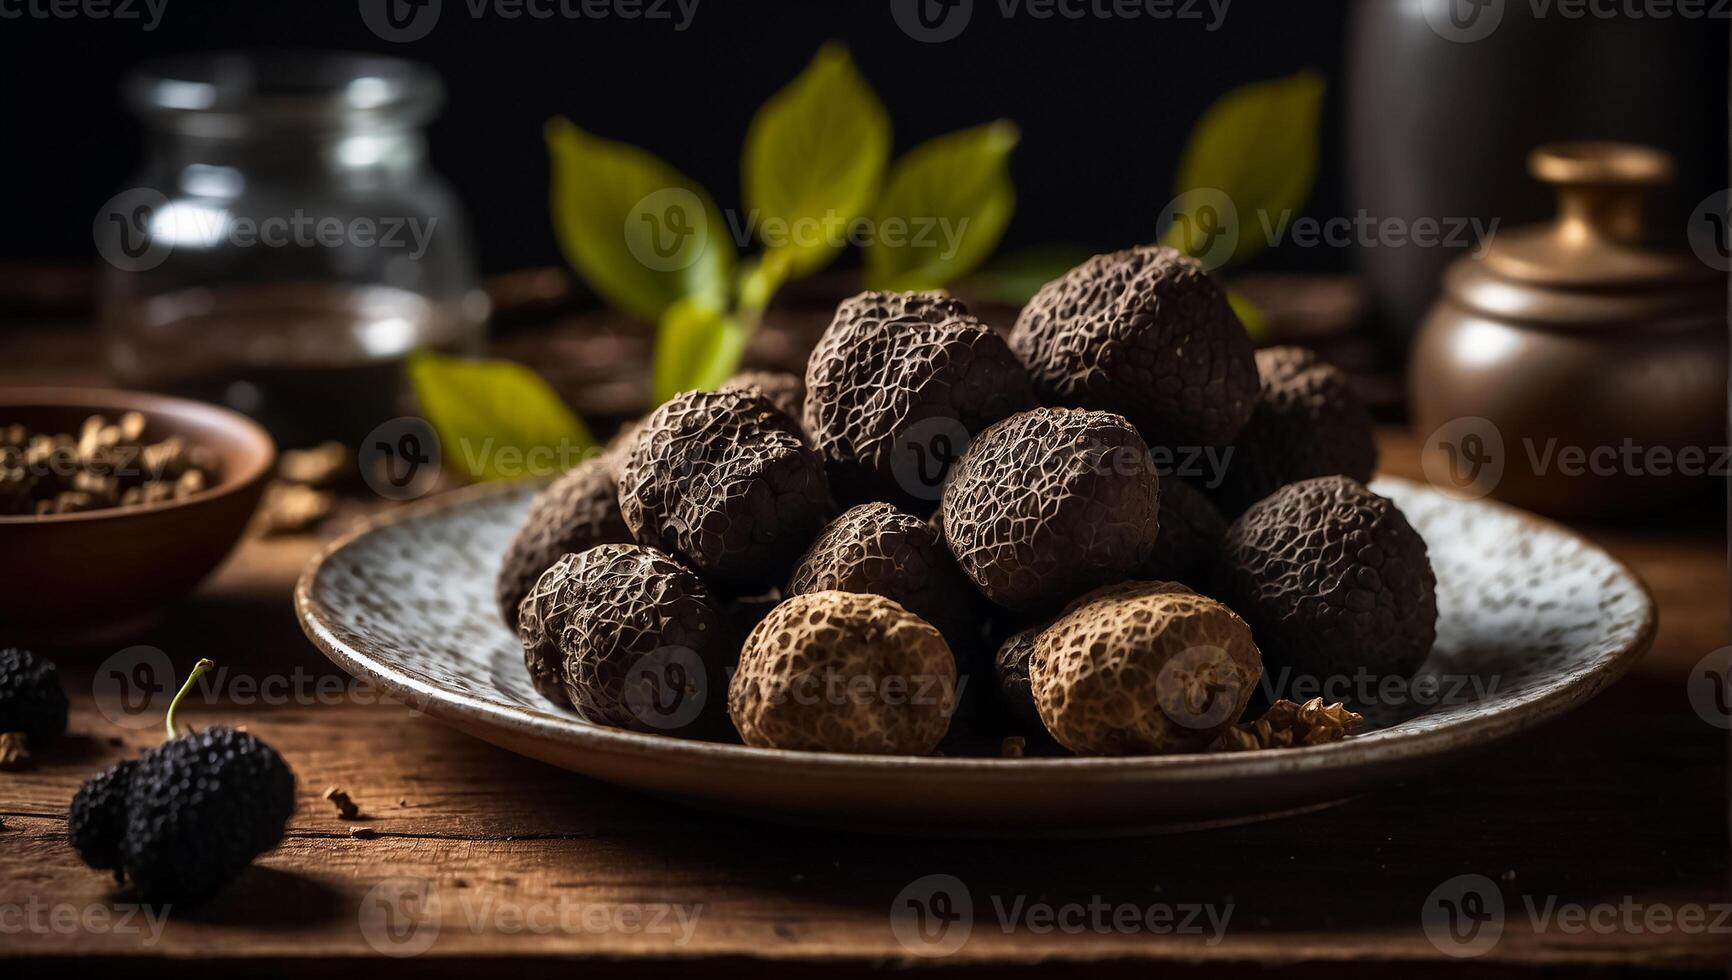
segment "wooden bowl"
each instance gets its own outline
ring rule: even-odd
[[[150,624],[164,607],[192,591],[234,548],[257,505],[277,455],[274,442],[264,429],[243,415],[210,404],[158,395],[114,390],[0,387],[0,425],[22,423],[34,431],[76,433],[88,415],[101,414],[113,419],[128,411],[138,411],[148,419],[147,438],[155,442],[172,435],[215,452],[222,464],[217,484],[185,499],[71,514],[40,516],[0,516],[0,645],[15,643],[81,644],[121,638]]]

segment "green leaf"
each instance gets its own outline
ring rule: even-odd
[[[1262,309],[1250,299],[1228,288],[1227,297],[1230,305],[1248,334],[1254,342],[1261,344],[1268,340],[1268,327]]]
[[[774,295],[786,281],[789,273],[789,254],[785,252],[770,252],[757,259],[748,262],[742,269],[738,286],[738,313],[749,319],[756,319],[767,308]]]
[[[586,426],[540,376],[523,365],[511,361],[455,358],[426,352],[413,352],[407,362],[407,370],[421,409],[440,439],[445,466],[478,481],[522,477],[537,467],[532,461],[551,452],[548,461],[576,462],[575,457],[597,446]]]
[[[742,162],[744,202],[755,218],[758,236],[768,248],[790,254],[790,276],[805,276],[827,265],[846,242],[849,224],[867,211],[876,196],[890,153],[891,129],[888,115],[841,45],[826,44],[798,77],[767,100],[754,116],[747,133]]]
[[[1044,286],[1087,260],[1093,253],[1087,248],[1077,245],[1056,244],[1031,247],[994,259],[969,280],[969,291],[999,302],[1019,306],[1027,302]]]
[[[1306,71],[1284,78],[1243,86],[1228,93],[1210,107],[1194,129],[1181,160],[1174,194],[1190,196],[1163,231],[1162,242],[1194,254],[1217,238],[1206,234],[1199,243],[1197,228],[1207,230],[1219,219],[1194,212],[1217,206],[1220,194],[1237,216],[1236,243],[1219,264],[1241,264],[1269,244],[1257,215],[1264,214],[1277,221],[1283,212],[1299,210],[1309,196],[1316,177],[1324,79],[1316,72]]]
[[[674,302],[691,295],[716,308],[724,306],[735,255],[719,210],[705,189],[649,153],[632,146],[595,137],[560,117],[548,122],[545,133],[552,163],[551,210],[556,234],[564,254],[592,288],[617,309],[653,322]]]
[[[998,244],[1014,210],[1015,194],[1008,170],[1009,155],[1019,138],[1015,125],[1003,120],[935,138],[911,150],[892,167],[884,190],[874,210],[874,233],[864,252],[865,277],[868,288],[887,290],[920,290],[941,287],[978,267]]]
[[[658,404],[683,391],[715,388],[735,373],[751,331],[741,319],[711,309],[691,300],[683,300],[669,307],[660,321],[656,342],[652,378],[654,400]]]

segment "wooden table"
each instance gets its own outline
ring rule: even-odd
[[[165,651],[181,669],[208,656],[236,676],[276,685],[272,703],[196,706],[189,721],[241,723],[283,752],[300,781],[288,838],[208,909],[171,915],[158,935],[107,877],[84,868],[66,844],[66,804],[83,777],[159,739],[158,729],[116,729],[98,710],[92,683],[110,649],[60,656],[74,706],[69,746],[0,779],[0,953],[23,958],[0,975],[183,975],[188,957],[268,975],[397,970],[379,953],[426,950],[406,966],[451,975],[545,967],[568,976],[847,976],[904,966],[997,978],[1085,964],[1122,976],[1346,976],[1664,972],[1721,973],[1732,947],[1728,895],[1726,736],[1691,710],[1684,679],[1703,656],[1728,642],[1724,533],[1702,528],[1595,534],[1650,582],[1663,610],[1657,645],[1631,675],[1577,713],[1532,735],[1409,783],[1306,816],[1202,833],[1112,841],[912,841],[782,829],[686,809],[534,764],[355,691],[302,637],[289,606],[292,579],[320,542],[317,536],[248,541],[206,587],[142,641]],[[1500,942],[1478,959],[1452,961],[1426,938],[1420,910],[1433,890],[1466,873],[1494,878],[1509,910]],[[974,927],[957,953],[935,961],[912,956],[893,932],[888,911],[899,891],[933,873],[957,876],[974,900]],[[1094,931],[1090,904],[1135,908],[1203,905],[1232,911],[1223,937],[1138,927]],[[1529,899],[1540,913],[1573,905],[1686,917],[1703,912],[1713,929],[1571,930],[1528,914]],[[1415,473],[1414,442],[1395,429],[1383,434],[1388,471]],[[1082,932],[1040,928],[1045,907],[1083,909]],[[351,793],[365,819],[345,820],[320,794],[334,784]],[[1033,912],[1004,929],[998,906]],[[47,380],[12,365],[11,380]],[[438,902],[438,920],[412,913]]]

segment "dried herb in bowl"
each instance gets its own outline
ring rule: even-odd
[[[149,423],[141,412],[126,412],[113,422],[99,414],[89,416],[76,434],[36,432],[21,424],[0,425],[0,516],[67,514],[183,499],[215,485],[221,475],[217,453],[173,435],[153,442],[149,437]]]

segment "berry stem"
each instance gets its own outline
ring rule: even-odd
[[[168,740],[174,740],[177,736],[175,721],[175,712],[184,697],[189,693],[197,679],[207,671],[215,667],[214,662],[207,658],[201,658],[194,666],[186,680],[173,699],[167,711],[165,722]]]

